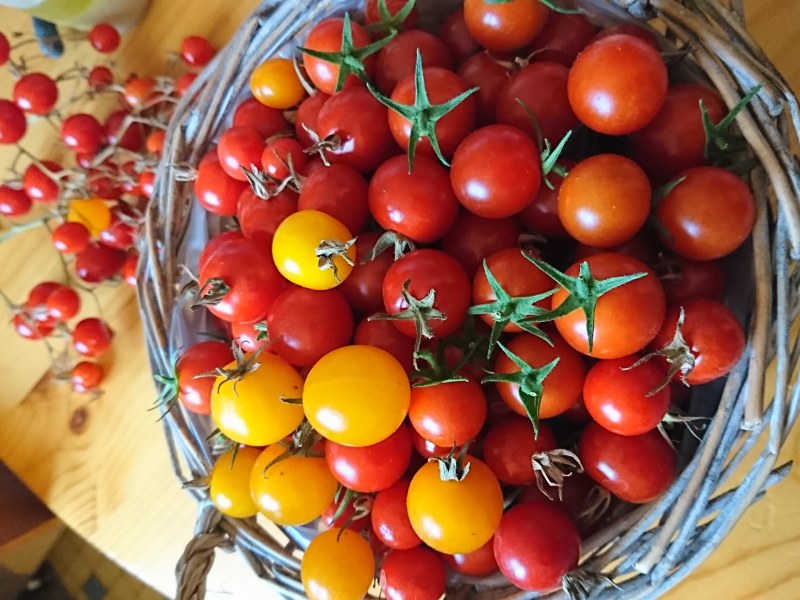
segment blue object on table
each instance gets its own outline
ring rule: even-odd
[[[45,56],[52,57],[60,57],[64,51],[64,45],[56,27],[53,23],[33,17],[33,26],[34,34],[38,41],[40,50]]]

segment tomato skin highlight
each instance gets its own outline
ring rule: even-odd
[[[463,481],[441,481],[438,464],[429,462],[422,466],[413,477],[408,491],[407,506],[412,527],[422,541],[435,550],[450,554],[471,552],[483,546],[494,534],[500,522],[503,510],[503,495],[497,479],[486,464],[470,455],[463,460],[470,465],[470,469]]]
[[[504,515],[494,539],[494,554],[501,572],[515,585],[525,591],[546,592],[560,588],[564,575],[577,566],[580,555],[580,538],[577,528],[564,510],[555,504],[545,501],[531,501],[516,505]]]
[[[303,408],[310,423],[324,437],[339,444],[360,447],[372,445],[386,439],[399,428],[407,415],[410,396],[410,385],[404,369],[394,357],[384,350],[371,346],[352,345],[337,349],[327,354],[315,364],[306,378],[303,396]]]
[[[639,504],[649,502],[659,497],[674,482],[677,472],[677,458],[675,452],[657,430],[634,436],[622,436],[608,431],[598,424],[590,423],[584,430],[579,440],[577,452],[587,474],[591,478],[623,501]]]

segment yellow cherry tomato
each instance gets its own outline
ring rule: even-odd
[[[236,518],[246,518],[254,516],[259,510],[252,499],[250,489],[250,476],[254,465],[262,450],[259,448],[241,447],[236,451],[235,460],[233,450],[228,451],[218,457],[211,474],[210,487],[210,498],[212,502],[223,514]]]
[[[303,404],[306,416],[316,431],[329,440],[345,445],[360,447],[372,445],[384,440],[396,431],[407,415],[410,401],[410,385],[406,372],[398,361],[389,353],[379,348],[363,345],[352,345],[337,349],[327,354],[316,363],[307,376],[304,389]]]
[[[259,102],[271,108],[283,110],[295,106],[305,97],[306,91],[302,85],[294,66],[293,61],[285,58],[271,58],[259,65],[252,73],[250,79],[250,88],[253,95]]]
[[[357,533],[349,529],[333,528],[319,534],[311,542],[304,554],[301,565],[301,579],[306,593],[310,600],[360,600],[367,594],[375,574],[375,560],[369,543]]]
[[[105,201],[99,198],[90,198],[86,199],[74,199],[70,201],[69,208],[66,219],[69,222],[77,222],[82,224],[87,227],[93,237],[95,237],[109,226],[111,222],[111,212]]]
[[[291,282],[303,287],[315,290],[324,290],[336,287],[349,276],[356,258],[356,250],[352,240],[352,235],[342,223],[328,214],[314,210],[302,210],[288,216],[279,226],[275,232],[272,244],[273,259],[280,273]],[[336,255],[332,249],[328,268],[322,264],[318,252],[328,246],[340,247],[344,256]]]
[[[266,446],[281,440],[293,432],[303,421],[304,416],[302,406],[283,402],[281,398],[296,399],[302,396],[303,380],[296,370],[287,362],[276,355],[264,352],[258,358],[259,367],[245,375],[238,382],[226,381],[221,376],[215,380],[211,398],[211,416],[222,433],[233,441],[250,446]],[[236,361],[226,365],[225,369],[235,369]]]
[[[463,464],[470,463],[470,469],[462,481],[442,481],[438,462],[429,462],[422,466],[413,477],[407,495],[407,507],[412,527],[425,544],[438,551],[448,554],[461,554],[475,551],[489,541],[497,530],[503,513],[503,495],[497,478],[485,463],[471,456],[466,456]]]
[[[250,476],[250,489],[251,495],[259,511],[276,524],[287,526],[296,526],[308,523],[318,518],[333,501],[339,483],[331,473],[324,457],[293,455],[277,461],[265,471],[266,466],[287,451],[283,444],[275,444],[264,449],[253,466]]]

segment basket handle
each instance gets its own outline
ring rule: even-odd
[[[229,536],[221,527],[222,515],[209,500],[201,502],[193,539],[188,543],[176,566],[176,577],[177,583],[176,600],[201,600],[205,597],[207,577],[213,565],[215,558],[215,549],[220,548],[231,551],[234,546]]]

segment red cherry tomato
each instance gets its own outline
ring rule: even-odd
[[[9,100],[0,99],[0,144],[13,144],[20,140],[24,135],[27,128],[27,124],[25,116],[23,112],[15,103]]]
[[[543,28],[550,14],[550,10],[540,0],[511,0],[502,3],[486,2],[482,0],[464,0],[464,17],[467,29],[472,37],[485,48],[494,52],[512,52],[520,49],[531,43]]]
[[[378,54],[377,67],[375,73],[375,82],[379,90],[385,95],[390,95],[400,81],[414,74],[417,52],[419,49],[424,67],[440,67],[446,69],[453,69],[453,59],[449,49],[442,40],[430,33],[420,30],[409,30],[400,33],[385,46]]]
[[[248,181],[243,169],[250,171],[252,165],[261,166],[261,159],[265,146],[264,138],[255,130],[245,127],[232,127],[221,134],[218,142],[217,153],[220,165],[227,175],[238,181]]]
[[[58,89],[54,80],[49,76],[42,73],[29,73],[24,75],[15,83],[13,93],[14,100],[18,107],[28,113],[36,115],[45,115],[53,109],[58,99]]]
[[[668,82],[667,71],[659,51],[637,37],[624,34],[618,34],[594,40],[582,51],[571,67],[568,82],[569,103],[580,120],[589,127],[601,133],[612,135],[624,135],[642,128],[655,118],[664,103]]]
[[[394,260],[391,250],[386,250],[373,259],[367,262],[363,262],[372,251],[379,237],[377,233],[363,233],[356,239],[356,264],[348,277],[338,288],[355,310],[365,314],[370,314],[383,311],[382,285],[385,275]]]
[[[409,412],[409,420],[413,428],[425,439],[439,446],[447,447],[462,446],[476,436],[482,428],[485,421],[487,410],[486,400],[480,385],[473,381],[438,383],[437,384],[412,388]]]
[[[460,262],[471,278],[482,266],[482,261],[489,256],[502,249],[517,247],[519,236],[522,228],[514,218],[492,219],[484,218],[462,209],[459,213],[454,224],[442,240],[442,249]]]
[[[598,361],[589,371],[585,380],[583,397],[586,408],[596,422],[608,430],[621,435],[640,435],[655,428],[662,420],[670,405],[670,388],[667,386],[654,393],[666,379],[665,371],[655,362],[646,362],[632,368],[639,356],[631,356],[618,359]]]
[[[231,216],[236,214],[239,198],[247,187],[246,182],[230,177],[222,166],[215,152],[211,152],[201,160],[197,170],[197,176],[194,182],[195,197],[202,207],[212,213],[222,216]]]
[[[501,572],[515,585],[523,590],[539,592],[548,592],[561,588],[563,576],[576,567],[580,556],[580,538],[577,528],[565,511],[554,503],[543,501],[532,501],[518,504],[506,512],[494,537],[494,555]]]
[[[586,472],[591,478],[623,501],[639,504],[649,502],[657,498],[672,484],[676,476],[676,453],[656,429],[637,436],[623,436],[613,433],[594,423],[590,423],[584,430],[580,438],[577,451]]]
[[[482,124],[488,124],[495,121],[496,106],[500,92],[510,76],[508,68],[487,52],[478,52],[465,60],[458,69],[457,73],[466,82],[469,87],[479,87],[475,95],[478,108],[478,121]]]
[[[405,371],[410,374],[414,369],[413,364],[414,340],[400,332],[390,321],[382,320],[371,321],[364,318],[355,330],[354,339],[355,344],[372,346],[380,348],[390,353],[402,366]]]
[[[3,184],[0,188],[0,214],[9,217],[19,217],[28,213],[32,206],[32,201],[24,189],[18,189]]]
[[[178,389],[178,399],[187,410],[197,414],[206,415],[210,414],[210,400],[216,377],[196,377],[199,375],[212,372],[217,368],[227,366],[233,359],[231,347],[226,343],[218,341],[204,341],[191,346],[180,355],[175,367]]]
[[[595,36],[596,28],[583,14],[552,12],[540,34],[536,36],[529,49],[532,60],[541,61],[553,61],[567,66],[571,66],[578,54]]]
[[[264,247],[270,247],[276,230],[283,220],[298,210],[298,197],[292,190],[286,189],[267,199],[263,199],[256,195],[249,187],[245,187],[238,199],[238,219],[242,235]]]
[[[493,544],[494,537],[478,549],[470,553],[449,555],[444,553],[442,557],[449,567],[455,571],[461,574],[472,577],[484,577],[495,573],[498,569],[497,563],[494,557]]]
[[[202,67],[208,64],[213,58],[216,52],[214,48],[206,38],[201,36],[187,36],[181,43],[179,53],[182,60],[185,64],[191,67]]]
[[[96,318],[87,318],[76,324],[72,333],[72,345],[79,354],[89,357],[97,357],[106,351],[110,346],[113,335],[113,331],[102,319]]]
[[[362,231],[369,217],[368,194],[368,185],[364,177],[354,168],[344,164],[332,164],[328,167],[317,169],[310,173],[302,186],[298,200],[298,210],[316,210],[329,214],[341,222],[350,231],[354,233]]]
[[[509,414],[499,420],[489,428],[484,437],[482,447],[483,459],[502,484],[524,485],[536,482],[536,475],[532,465],[532,455],[553,450],[557,447],[556,437],[545,423],[539,423],[538,439],[534,434],[530,421],[516,414]]]
[[[283,116],[283,111],[266,106],[254,98],[250,97],[243,101],[236,109],[233,116],[233,127],[245,127],[256,130],[264,140],[284,131],[288,131],[292,128]]]
[[[313,27],[304,44],[305,48],[321,52],[340,52],[342,47],[342,38],[344,26],[344,19],[336,17],[324,20]],[[303,62],[307,75],[318,89],[327,94],[332,95],[336,90],[336,83],[339,76],[339,67],[335,64],[303,53]],[[372,41],[367,31],[357,23],[350,21],[353,45],[356,49],[369,45]],[[364,65],[368,77],[373,73],[377,58],[374,54],[365,59]],[[348,88],[354,86],[363,85],[355,75],[349,74],[345,80],[344,87]]]
[[[393,550],[386,556],[381,566],[379,577],[381,588],[388,600],[438,600],[445,592],[447,578],[444,565],[440,554],[426,547],[420,546],[405,550]]]
[[[398,549],[408,549],[421,545],[421,540],[414,531],[411,525],[406,507],[406,499],[410,482],[409,478],[402,478],[391,486],[378,492],[375,496],[371,512],[371,519],[373,530],[378,538],[385,544],[391,548]]]
[[[80,361],[71,369],[70,376],[73,389],[79,393],[89,392],[98,389],[103,380],[105,373],[103,368],[100,364],[87,361]]]

